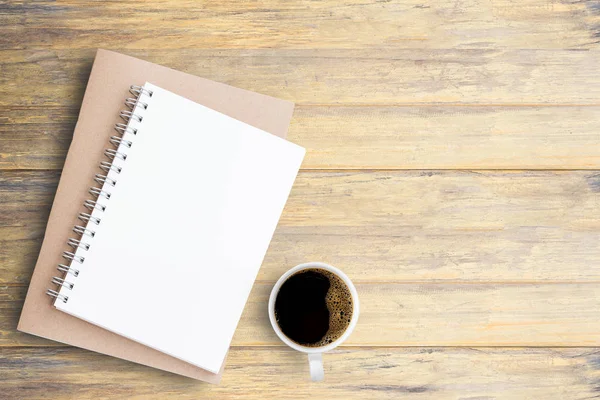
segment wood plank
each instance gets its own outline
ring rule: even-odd
[[[290,130],[289,139],[307,148],[304,169],[553,169],[600,169],[600,107],[474,107],[452,106],[367,107],[300,107],[296,111]]]
[[[183,398],[222,399],[304,398],[331,399],[421,399],[425,398],[462,399],[584,399],[597,397],[600,358],[597,349],[458,349],[454,348],[394,349],[366,349],[336,350],[325,355],[326,380],[317,384],[309,382],[306,362],[303,355],[286,349],[233,348],[229,354],[222,383],[218,386],[205,384],[120,360],[77,349],[20,349],[0,349],[0,369],[2,373],[3,395],[4,399],[43,398],[51,391],[53,399],[123,399],[163,399],[169,395]]]
[[[383,51],[379,49],[349,50],[277,50],[273,49],[233,50],[196,49],[174,50],[126,50],[125,53],[196,75],[303,104],[381,105],[457,103],[496,104],[510,105],[566,103],[573,104],[599,104],[600,87],[597,83],[597,67],[600,63],[600,52],[565,50],[447,49],[409,49],[395,48]],[[0,52],[0,106],[50,105],[76,107],[80,104],[94,56],[95,50],[6,50]]]
[[[46,171],[0,174],[0,372],[3,398],[43,397],[64,398],[163,398],[168,394],[192,398],[370,398],[590,398],[598,396],[598,349],[515,349],[401,348],[421,343],[449,345],[597,345],[598,274],[599,176],[594,172],[541,173],[521,172],[410,172],[302,173],[239,329],[223,385],[215,387],[77,349],[58,347],[56,343],[14,332],[27,281],[37,253],[58,174]],[[364,3],[355,0],[293,3],[243,1],[235,4],[153,0],[143,3],[101,2],[90,4],[68,1],[0,2],[0,48],[0,68],[0,107],[30,113],[26,121],[5,123],[0,113],[0,168],[60,168],[93,58],[93,47],[108,47],[234,85],[297,101],[306,113],[293,121],[290,138],[310,148],[306,169],[487,168],[598,168],[598,96],[597,77],[598,53],[577,50],[597,50],[599,8],[592,2],[552,0],[494,1],[465,0],[427,5],[418,0]],[[327,381],[318,385],[308,383],[305,359],[281,346],[268,327],[264,310],[270,285],[284,269],[309,258],[326,260],[345,269],[358,284],[363,308],[360,324],[347,346],[327,355]],[[36,108],[73,109],[67,116],[37,116]]]
[[[56,2],[48,1],[3,2],[0,8],[0,34],[5,48],[39,47],[53,49],[102,47],[139,49],[152,48],[369,48],[377,46],[387,48],[463,48],[467,47],[494,48],[596,48],[598,41],[598,8],[591,2],[549,0],[524,0],[516,3],[509,0],[484,1],[466,0],[447,2],[426,2],[415,0],[364,2],[353,0],[302,1],[284,4],[275,0],[200,3],[190,0],[177,2],[156,0],[141,3],[114,1],[93,2],[67,1]]]
[[[600,169],[600,106],[547,106],[525,107],[475,106],[392,106],[370,107],[344,106],[300,106],[296,107],[289,132],[288,139],[308,149],[302,169],[585,169]],[[77,108],[52,107],[0,107],[0,169],[61,169],[73,132],[78,112]]]
[[[357,283],[361,313],[355,330],[344,345],[349,346],[547,346],[600,346],[598,311],[600,304],[600,283],[554,284],[399,283],[370,283]],[[267,305],[272,283],[256,283],[249,298],[232,343],[237,346],[285,346],[273,332],[268,319]],[[0,290],[0,347],[61,345],[15,331],[26,288],[19,286],[3,286]]]
[[[16,107],[0,107],[0,169],[62,169],[71,140],[80,108],[50,107],[34,107],[30,108]]]
[[[598,282],[600,278],[600,195],[600,175],[596,172],[574,171],[557,172],[545,171],[485,171],[479,172],[437,171],[300,172],[258,277],[260,281],[273,282],[289,267],[310,260],[321,260],[343,268],[356,282],[382,281],[523,282]],[[59,175],[58,171],[5,171],[0,174],[0,284],[27,284],[36,259]]]

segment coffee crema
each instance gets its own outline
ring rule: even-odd
[[[353,299],[350,291],[342,279],[335,274],[326,270],[318,268],[310,268],[296,273],[291,276],[282,284],[277,295],[274,310],[277,323],[287,337],[298,344],[309,347],[319,347],[328,345],[341,337],[349,326],[352,318],[353,308]]]

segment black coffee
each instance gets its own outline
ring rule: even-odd
[[[293,341],[304,346],[315,347],[324,346],[336,340],[346,331],[352,318],[353,304],[351,293],[345,283],[336,275],[328,271],[315,268],[300,271],[287,279],[280,288],[276,298],[275,307],[275,316],[278,324],[284,334]]]

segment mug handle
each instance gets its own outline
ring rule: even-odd
[[[324,378],[324,371],[323,364],[322,353],[309,353],[308,356],[310,373],[312,381],[322,381]]]

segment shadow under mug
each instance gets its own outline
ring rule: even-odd
[[[347,339],[352,332],[358,320],[359,314],[359,304],[358,295],[355,287],[349,278],[340,270],[330,265],[319,262],[310,262],[295,266],[282,275],[276,283],[271,292],[268,305],[269,319],[274,330],[280,339],[291,348],[308,354],[309,365],[311,378],[314,381],[320,381],[324,379],[324,374],[322,354],[335,348]],[[314,347],[303,346],[294,342],[283,333],[277,323],[275,315],[275,303],[279,290],[284,282],[290,277],[298,272],[307,269],[320,269],[328,271],[336,275],[345,283],[351,294],[353,303],[353,311],[351,320],[345,332],[336,340],[326,346]]]

